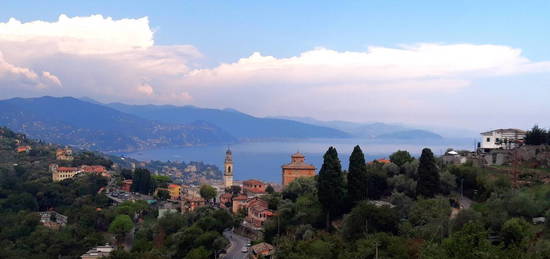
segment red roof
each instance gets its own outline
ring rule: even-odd
[[[250,179],[250,180],[243,181],[243,184],[252,185],[263,185],[264,183],[258,180],[254,179]]]
[[[382,159],[378,159],[370,162],[367,164],[373,164],[375,162],[382,163],[384,164],[391,163],[391,161],[383,158],[380,158]]]
[[[82,165],[84,166],[81,166],[81,170],[87,173],[102,173],[106,172],[106,170],[104,166],[96,165],[90,166],[86,165]]]
[[[170,184],[169,183],[168,188],[181,188],[181,186],[176,184]]]
[[[74,167],[58,167],[57,170],[59,172],[74,172],[78,171],[78,168]]]
[[[246,195],[242,195],[242,194],[238,196],[233,198],[233,200],[247,200],[248,197]]]

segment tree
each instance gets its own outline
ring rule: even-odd
[[[522,242],[526,241],[531,235],[530,228],[530,224],[521,218],[512,218],[505,222],[502,228],[501,233],[502,237],[504,241],[507,246],[514,245],[520,246]]]
[[[265,190],[268,194],[273,194],[275,191],[273,187],[271,186],[273,185],[268,185]]]
[[[367,201],[362,201],[357,205],[345,219],[344,222],[343,233],[346,238],[350,240],[356,239],[369,233],[382,232],[397,233],[397,227],[399,223],[399,217],[396,210],[386,205],[379,207]]]
[[[132,191],[134,192],[138,192],[144,194],[149,194],[154,188],[154,182],[151,177],[150,171],[144,168],[137,168],[134,172],[132,187]]]
[[[217,192],[215,188],[207,184],[203,184],[200,188],[200,193],[201,197],[208,201],[209,201],[216,198]]]
[[[196,248],[191,250],[185,257],[185,259],[206,259],[210,258],[211,251],[210,253],[208,250],[201,246],[201,247]]]
[[[334,147],[330,147],[324,155],[324,162],[319,172],[318,181],[318,197],[327,218],[326,227],[329,227],[331,217],[336,217],[340,216],[342,212],[345,193],[345,184],[340,162],[336,149]]]
[[[402,150],[398,150],[389,156],[391,162],[399,166],[400,167],[404,165],[405,163],[410,162],[415,159],[410,155],[410,153],[409,152]]]
[[[368,194],[367,189],[367,169],[365,160],[364,155],[358,144],[354,149],[350,157],[350,159],[347,177],[348,191],[348,197],[352,205],[353,205],[362,200],[366,199]]]
[[[166,190],[158,190],[157,194],[157,198],[164,201],[169,199],[170,197],[170,193]]]
[[[440,192],[440,183],[439,170],[437,167],[432,151],[428,148],[424,148],[422,151],[422,154],[420,158],[420,162],[418,170],[418,179],[416,191],[416,194],[419,195],[430,198],[433,197]]]
[[[376,162],[368,166],[367,173],[367,191],[369,199],[378,199],[385,194],[388,188],[387,177],[386,171],[382,169],[383,164]]]
[[[498,248],[492,245],[487,238],[487,232],[479,222],[470,222],[465,225],[463,229],[453,234],[442,242],[442,247],[445,253],[445,258],[462,258],[466,259],[489,258],[502,258],[497,256]]]
[[[284,199],[289,199],[294,201],[300,196],[309,193],[317,195],[317,181],[312,177],[299,177],[290,183],[283,189],[282,194]]]
[[[525,143],[528,145],[539,145],[547,143],[548,139],[548,133],[545,129],[541,128],[537,125],[534,125],[532,129],[528,131],[527,132],[525,138]]]
[[[122,214],[124,215],[118,215],[115,219],[110,225],[109,228],[109,232],[110,232],[115,235],[116,239],[120,243],[128,232],[134,227],[134,225],[131,219],[128,215]]]

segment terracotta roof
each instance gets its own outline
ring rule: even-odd
[[[305,157],[302,153],[298,152],[295,153],[290,157],[295,158],[305,158]]]
[[[311,169],[315,170],[316,168],[316,167],[310,164],[303,162],[293,162],[286,164],[281,167],[284,169]]]
[[[106,170],[104,166],[96,165],[91,166],[87,165],[83,165],[82,167],[81,165],[81,170],[87,173],[101,173],[106,172]]]
[[[242,195],[241,193],[241,195],[234,197],[233,200],[246,200],[249,198],[245,195]]]
[[[181,186],[176,184],[170,184],[169,183],[168,188],[181,188]]]
[[[58,167],[57,170],[59,172],[74,172],[78,171],[78,168],[74,167]]]
[[[391,161],[383,158],[380,159],[378,159],[370,162],[367,164],[373,164],[375,161],[381,163],[385,164],[390,163],[391,163]]]
[[[225,193],[220,196],[222,198],[231,199],[232,195],[231,193]]]
[[[258,180],[254,179],[249,179],[251,180],[247,180],[243,181],[243,184],[258,185],[263,185],[264,183]]]
[[[273,253],[274,248],[272,245],[265,242],[262,242],[251,247],[251,250],[256,254],[260,254],[267,251],[268,255]]]

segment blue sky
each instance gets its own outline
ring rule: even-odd
[[[447,125],[478,129],[497,127],[528,127],[535,123],[550,127],[550,122],[540,121],[539,110],[550,110],[550,96],[548,62],[550,58],[550,15],[550,1],[252,1],[3,1],[0,10],[0,24],[12,17],[24,23],[40,20],[54,24],[62,14],[85,17],[96,14],[116,20],[148,17],[148,26],[154,33],[154,46],[171,46],[159,53],[140,54],[140,58],[160,55],[171,62],[182,62],[181,69],[168,75],[151,74],[142,70],[128,70],[142,78],[137,89],[148,97],[130,96],[116,96],[111,89],[100,90],[73,86],[75,80],[63,74],[61,65],[51,67],[46,64],[54,55],[36,60],[11,54],[8,47],[3,50],[6,63],[18,67],[27,67],[32,71],[46,71],[56,77],[63,88],[36,91],[11,89],[1,97],[45,95],[86,95],[104,101],[120,101],[134,103],[156,103],[189,104],[211,107],[231,107],[260,116],[287,115],[314,117],[320,119],[346,119],[356,121],[376,121]],[[452,62],[452,57],[429,68],[453,67],[439,73],[423,73],[403,79],[391,77],[397,73],[409,73],[411,69],[406,60],[397,62],[400,68],[390,75],[378,78],[374,72],[366,76],[348,73],[348,66],[355,59],[365,58],[365,66],[371,68],[372,57],[364,57],[371,47],[387,48],[381,52],[406,49],[423,43],[449,47],[447,52],[452,52],[461,44],[471,45],[466,52],[478,66],[455,71]],[[114,64],[72,52],[69,62],[86,67],[96,61],[103,66],[122,67],[128,64]],[[315,80],[315,68],[320,67],[319,74],[328,74],[333,68],[324,66],[327,58],[342,59],[342,64],[332,76]],[[478,59],[482,45],[503,46],[507,48]],[[510,63],[497,68],[492,64],[488,73],[485,64],[493,61],[501,54],[511,56],[501,61]],[[415,48],[411,51],[430,60],[433,49],[421,51]],[[320,105],[330,100],[331,93],[336,101],[329,107]],[[192,49],[174,51],[171,47],[184,45]],[[304,62],[310,65],[324,58],[323,62],[307,68],[300,67]],[[245,98],[237,102],[231,101],[231,93]],[[319,47],[338,53],[311,52]],[[361,109],[363,113],[351,114],[354,105]],[[186,59],[174,60],[170,55],[185,55]],[[274,73],[291,79],[278,81]],[[106,72],[93,70],[96,78]],[[385,60],[374,67],[379,68],[392,59]],[[311,96],[307,104],[296,103]],[[339,76],[354,79],[349,81],[340,80]],[[166,78],[187,79],[173,82]],[[242,74],[251,69],[259,73]],[[310,53],[311,58],[302,57],[303,53]],[[278,68],[269,74],[264,70]],[[240,64],[238,59],[245,59],[245,64]],[[221,63],[233,65],[224,68]]]
[[[423,42],[491,44],[501,44],[519,48],[532,60],[550,59],[550,36],[548,32],[550,5],[549,1],[389,1],[290,1],[151,1],[39,1],[8,1],[3,1],[0,11],[0,19],[4,21],[13,16],[23,21],[43,20],[54,22],[61,13],[73,16],[85,16],[96,14],[118,18],[139,17],[148,16],[155,31],[155,41],[159,44],[191,44],[197,47],[214,61],[229,62],[257,51],[282,57],[291,56],[314,47],[322,46],[338,50],[363,50],[369,45],[394,46],[400,44]]]

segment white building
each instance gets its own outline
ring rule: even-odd
[[[526,133],[526,131],[518,129],[498,129],[490,131],[481,133],[482,139],[480,143],[479,148],[484,151],[489,151],[493,149],[511,149],[519,146],[523,143]]]

